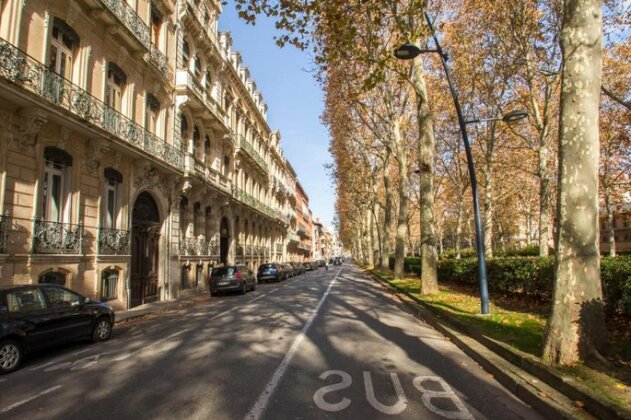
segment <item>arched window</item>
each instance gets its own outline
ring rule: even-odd
[[[119,270],[111,270],[110,269],[102,271],[101,296],[102,301],[112,300],[117,298],[117,290],[119,274]]]
[[[72,157],[64,151],[55,147],[46,147],[44,151],[44,158],[45,162],[41,194],[41,216],[43,220],[55,222],[68,222],[70,215],[70,177],[69,170],[72,166]]]
[[[146,98],[146,107],[145,124],[145,128],[150,132],[157,135],[157,128],[161,105],[157,98],[153,95],[151,93],[147,93]]]
[[[206,134],[205,138],[204,147],[204,154],[205,162],[209,164],[211,161],[211,143],[209,138]]]
[[[121,206],[122,186],[123,177],[121,173],[114,169],[109,167],[104,169],[105,190],[103,200],[103,212],[102,227],[106,229],[117,229],[120,225],[120,219],[119,215]]]
[[[38,277],[38,283],[43,284],[54,284],[58,285],[65,286],[66,282],[66,274],[59,272],[52,271],[43,274]]]
[[[195,157],[199,157],[201,144],[200,143],[201,134],[199,129],[197,125],[195,125],[193,129],[193,139],[194,153]]]
[[[152,1],[150,5],[151,20],[151,24],[150,28],[151,34],[151,40],[154,45],[160,47],[160,35],[163,18],[163,16],[159,10]]]
[[[211,207],[206,207],[205,212],[205,216],[204,220],[205,226],[205,236],[207,240],[211,238],[212,233],[211,212]]]
[[[226,177],[228,177],[229,173],[230,159],[228,156],[224,156],[223,165],[223,175]]]
[[[186,137],[186,135],[188,131],[188,123],[187,119],[183,113],[180,118],[180,133],[182,138]]]
[[[193,236],[196,238],[200,233],[200,223],[201,209],[201,205],[198,201],[194,204],[193,211]]]
[[[182,241],[186,238],[187,234],[187,230],[189,222],[188,219],[188,199],[185,197],[181,197],[180,204],[180,212],[179,216],[180,226],[180,237]]]
[[[190,56],[190,48],[188,43],[186,39],[184,39],[183,42],[182,47],[182,51],[183,67],[188,68],[189,68]]]

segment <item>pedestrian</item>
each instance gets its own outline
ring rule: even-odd
[[[325,268],[327,272],[328,270],[328,260],[325,259]]]

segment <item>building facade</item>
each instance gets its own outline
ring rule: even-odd
[[[186,289],[205,289],[207,273],[214,265],[239,262],[254,268],[261,262],[285,260],[291,216],[296,201],[295,174],[280,149],[280,134],[269,129],[266,118],[267,106],[237,51],[233,51],[230,34],[217,32],[221,2],[205,0],[93,0],[43,1],[6,0],[0,3],[0,276],[0,284],[55,282],[122,308],[178,297]]]

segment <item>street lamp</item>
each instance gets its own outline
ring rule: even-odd
[[[415,44],[407,43],[397,48],[394,53],[395,57],[402,60],[408,60],[416,58],[421,54],[430,52],[439,54],[458,116],[458,120],[463,139],[472,189],[474,211],[475,215],[476,241],[480,289],[481,305],[481,314],[490,314],[487,275],[482,226],[478,198],[477,183],[471,150],[467,134],[466,127],[466,123],[483,122],[479,119],[477,120],[465,121],[459,102],[457,93],[451,77],[447,63],[448,58],[446,54],[442,49],[436,36],[434,28],[428,14],[424,11],[424,15],[432,35],[435,45],[435,49],[422,49]],[[528,115],[523,111],[513,111],[498,119],[507,122],[512,122],[526,117]],[[490,121],[496,119],[486,119]]]

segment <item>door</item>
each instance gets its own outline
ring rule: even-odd
[[[47,305],[54,317],[54,321],[55,334],[59,341],[66,341],[87,336],[91,334],[92,320],[93,317],[89,310],[86,306],[84,297],[68,289],[52,285],[41,287],[47,301]]]
[[[55,325],[56,315],[54,311],[47,307],[43,294],[38,287],[20,287],[20,288],[7,292],[6,299],[9,316],[14,320],[18,329],[22,331],[24,335],[24,342],[26,351],[34,350],[39,348],[43,348],[56,343],[59,341],[55,334]]]
[[[221,219],[220,234],[220,262],[224,264],[228,264],[227,263],[229,248],[230,235],[228,223],[225,217]]]
[[[157,300],[158,296],[158,282],[160,226],[160,220],[157,205],[149,193],[143,192],[137,197],[132,216],[132,250],[131,273],[131,307]]]

